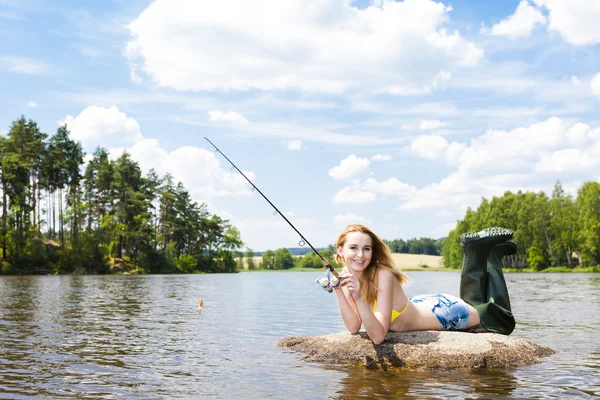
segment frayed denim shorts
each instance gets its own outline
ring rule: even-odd
[[[410,300],[413,304],[422,304],[428,307],[434,313],[441,325],[443,330],[449,331],[462,330],[467,328],[469,319],[469,311],[465,302],[461,298],[446,294],[439,293],[435,294],[419,295],[411,297]]]

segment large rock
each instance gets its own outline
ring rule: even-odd
[[[420,369],[454,369],[499,368],[512,367],[535,363],[539,358],[555,353],[552,350],[524,340],[492,333],[473,333],[438,331],[419,331],[417,332],[390,332],[382,344],[374,345],[364,332],[353,334],[345,332],[323,336],[301,337],[288,337],[279,341],[278,346],[305,354],[304,360],[336,365],[359,366],[370,368],[392,369],[397,368]]]

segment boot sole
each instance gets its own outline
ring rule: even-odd
[[[513,233],[512,231],[506,228],[498,227],[490,227],[477,232],[470,232],[462,234],[460,238],[461,243],[464,245],[486,239],[501,239],[508,240],[512,239]]]

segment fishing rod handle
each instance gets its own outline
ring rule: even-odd
[[[339,274],[337,272],[329,262],[327,259],[323,258],[322,257],[322,261],[326,268],[337,278],[339,277]]]

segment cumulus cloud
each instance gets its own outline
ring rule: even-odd
[[[70,132],[73,139],[81,142],[83,147],[92,150],[101,144],[104,147],[123,147],[132,146],[136,141],[142,137],[139,125],[135,119],[128,117],[115,106],[109,108],[94,106],[90,106],[85,109],[76,117],[69,115],[59,124],[61,125],[66,124]]]
[[[245,195],[250,193],[249,186],[243,177],[236,172],[229,172],[228,166],[224,169],[214,152],[191,146],[184,146],[169,152],[163,149],[157,140],[144,137],[137,121],[115,107],[104,108],[90,105],[75,117],[69,115],[64,120],[59,122],[60,125],[66,123],[72,138],[81,142],[84,149],[90,152],[99,146],[108,149],[112,159],[121,155],[123,151],[127,151],[146,173],[151,168],[161,175],[169,173],[174,177],[175,182],[181,181],[195,200],[204,201],[214,196],[233,195]],[[243,172],[251,181],[255,179],[254,173],[250,171]]]
[[[437,135],[421,135],[412,140],[409,146],[405,150],[420,157],[435,160],[441,160],[453,165],[458,163],[462,154],[468,147],[466,143],[451,142],[449,143],[443,136]]]
[[[410,211],[424,209],[447,207],[453,205],[455,206],[465,204],[477,204],[483,194],[487,194],[487,192],[483,192],[475,180],[471,179],[463,172],[455,172],[444,178],[439,182],[435,182],[415,191],[409,199],[402,201],[399,205],[399,210]]]
[[[370,163],[369,159],[357,157],[357,156],[353,154],[342,160],[338,166],[331,168],[328,172],[331,177],[337,180],[350,179],[362,172],[368,169]]]
[[[37,108],[40,106],[34,101],[29,101],[28,103],[28,107],[33,108]]]
[[[414,187],[398,180],[399,179],[393,177],[383,181],[378,181],[373,178],[368,178],[361,187],[364,190],[382,195],[388,197],[392,197],[403,200],[411,197],[416,191]]]
[[[530,36],[536,25],[547,25],[548,31],[557,33],[566,41],[577,46],[585,46],[600,43],[600,30],[596,29],[597,22],[600,18],[600,2],[587,0],[529,0],[521,0],[514,14],[497,24],[493,26],[491,33],[493,35],[515,38]]]
[[[279,143],[284,147],[288,149],[288,150],[297,151],[302,149],[302,141],[300,140],[284,140]]]
[[[161,86],[182,90],[274,90],[293,89],[337,93],[353,88],[384,90],[392,82],[399,87],[412,84],[420,85],[439,71],[439,65],[446,70],[477,65],[483,57],[483,50],[461,36],[459,31],[445,31],[451,8],[432,0],[384,0],[370,3],[365,7],[356,7],[348,0],[323,0],[308,2],[300,0],[263,0],[256,2],[229,0],[202,2],[191,0],[155,0],[128,27],[131,37],[125,52],[132,66]],[[432,87],[443,84],[450,73],[446,73],[432,82]]]
[[[244,116],[236,112],[232,111],[225,111],[213,110],[208,112],[209,121],[218,122],[230,122],[246,124],[248,121]]]
[[[521,0],[517,7],[515,13],[492,27],[491,34],[495,36],[505,36],[514,39],[521,37],[527,37],[531,34],[536,25],[540,24],[542,25],[546,24],[546,17],[542,14],[540,10],[530,5],[527,0]]]
[[[547,8],[549,19],[548,30],[557,32],[568,42],[577,46],[592,45],[600,43],[600,31],[597,27],[597,22],[600,18],[600,2],[596,1],[582,0],[571,0],[567,1],[559,0],[532,0],[537,6]]]
[[[422,157],[430,159],[438,159],[445,151],[449,145],[447,141],[444,137],[437,135],[422,135],[412,141],[410,145],[412,152]]]
[[[466,205],[478,205],[482,196],[489,197],[502,194],[505,190],[542,190],[533,182],[532,177],[538,182],[546,177],[551,181],[562,174],[592,172],[600,169],[600,128],[595,128],[583,123],[568,125],[561,118],[553,117],[546,120],[508,131],[498,130],[490,130],[466,143],[452,143],[444,148],[444,140],[428,137],[422,137],[413,148],[420,150],[420,155],[426,157],[444,157],[450,159],[450,153],[454,152],[456,170],[441,180],[419,189],[414,188],[410,195],[399,203],[400,210],[411,210]],[[361,187],[361,183],[355,183],[354,188]],[[364,187],[369,187],[365,182]]]

